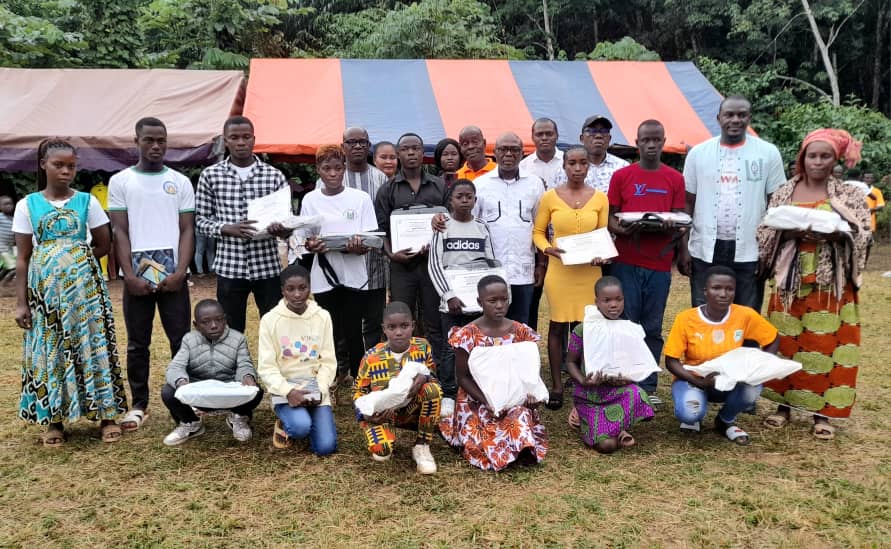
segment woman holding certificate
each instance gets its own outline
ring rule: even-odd
[[[583,321],[585,305],[589,302],[592,289],[601,275],[600,265],[606,262],[597,256],[588,262],[577,264],[565,264],[563,255],[567,252],[554,243],[563,237],[588,233],[607,226],[609,209],[607,195],[586,185],[585,180],[588,170],[587,152],[581,145],[570,148],[564,155],[563,164],[568,183],[544,193],[539,203],[533,231],[533,243],[543,254],[556,258],[548,262],[543,291],[547,297],[550,309],[550,319],[548,339],[548,352],[552,378],[548,409],[562,408],[563,394],[560,371],[564,344],[569,324]],[[548,224],[553,227],[553,242],[547,239]]]

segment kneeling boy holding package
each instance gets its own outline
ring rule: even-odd
[[[164,438],[164,444],[170,446],[178,445],[205,432],[203,422],[191,406],[180,401],[176,396],[176,389],[189,383],[207,380],[216,380],[226,382],[238,382],[246,386],[256,386],[256,373],[243,334],[227,326],[225,314],[220,303],[211,299],[201,300],[194,308],[194,329],[183,338],[181,347],[167,368],[165,385],[162,389],[161,397],[177,425],[173,431]],[[244,442],[251,438],[252,432],[249,422],[253,411],[263,398],[263,392],[258,386],[256,395],[248,402],[230,409],[227,421],[236,440]]]
[[[418,431],[412,452],[412,456],[417,465],[417,471],[422,474],[435,474],[437,467],[429,448],[439,423],[442,391],[438,382],[430,376],[418,373],[407,393],[407,402],[400,407],[379,411],[366,417],[357,409],[356,413],[373,459],[379,462],[387,461],[392,455],[395,438],[393,426]],[[383,312],[383,330],[387,338],[386,342],[380,343],[366,353],[360,364],[354,397],[354,401],[365,395],[388,388],[391,380],[397,377],[408,362],[422,363],[431,372],[436,371],[429,343],[422,338],[412,337],[414,323],[409,307],[401,302],[391,302]]]

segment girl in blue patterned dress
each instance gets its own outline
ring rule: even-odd
[[[73,422],[82,417],[101,422],[100,432],[103,442],[117,442],[122,434],[115,421],[127,408],[117,351],[111,303],[97,258],[107,255],[110,245],[109,221],[96,199],[89,194],[75,191],[69,187],[76,173],[76,155],[72,144],[59,139],[50,139],[41,143],[38,152],[38,192],[29,195],[17,204],[13,224],[18,254],[16,269],[16,322],[25,332],[19,417],[26,421],[49,426],[42,443],[50,448],[64,443],[63,422]],[[87,242],[87,228],[92,235],[92,245]]]

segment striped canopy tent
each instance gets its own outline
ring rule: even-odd
[[[613,122],[612,146],[633,146],[639,122],[653,118],[661,121],[666,128],[666,152],[680,153],[720,132],[715,118],[722,97],[691,62],[573,62],[478,60],[252,59],[244,112],[256,125],[256,151],[291,156],[312,155],[320,144],[341,142],[343,129],[352,125],[366,128],[373,143],[384,140],[393,141],[407,131],[421,135],[429,152],[445,136],[456,138],[461,128],[469,124],[481,127],[491,151],[498,135],[513,131],[523,139],[526,152],[532,152],[531,126],[534,119],[545,116],[557,121],[562,146],[578,142],[582,123],[589,115],[604,115]]]

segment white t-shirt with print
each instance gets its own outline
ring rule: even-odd
[[[378,224],[372,201],[367,192],[347,187],[334,196],[324,195],[321,188],[312,191],[304,197],[301,209],[301,216],[322,216],[321,235],[341,234],[346,235],[375,230]],[[366,289],[368,279],[365,256],[338,252],[327,252],[325,256],[337,275],[339,282],[344,286],[355,289]],[[324,275],[316,257],[311,270],[311,291],[315,294],[329,291],[333,288]]]
[[[717,207],[718,212],[717,223],[717,240],[735,240],[738,218],[738,191],[740,182],[739,169],[739,149],[734,147],[721,146],[720,171],[720,192]]]
[[[110,212],[127,212],[131,252],[141,252],[172,249],[174,264],[178,261],[178,249],[180,236],[179,221],[180,214],[194,212],[195,206],[194,190],[189,178],[177,171],[166,167],[160,172],[146,173],[130,167],[112,176],[109,183],[108,208]]]

